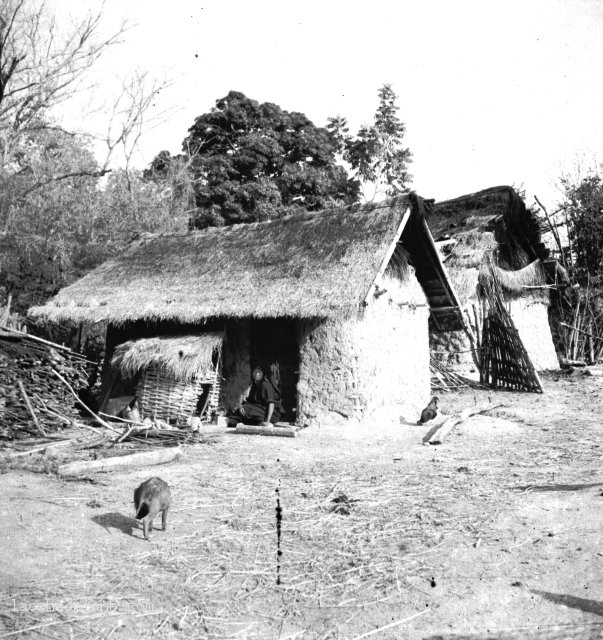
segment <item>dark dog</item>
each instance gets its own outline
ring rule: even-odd
[[[160,512],[162,512],[162,528],[165,532],[167,525],[167,516],[171,500],[171,495],[169,487],[166,482],[158,477],[153,477],[140,485],[134,492],[134,501],[136,512],[136,520],[142,520],[143,525],[144,539],[149,540],[148,534],[153,528],[153,518]]]
[[[438,404],[439,400],[438,397],[433,397],[427,406],[422,412],[421,417],[417,424],[423,424],[435,418],[437,414]]]

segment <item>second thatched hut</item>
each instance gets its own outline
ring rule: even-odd
[[[477,372],[471,348],[479,345],[485,305],[482,287],[493,277],[497,280],[523,344],[536,370],[555,369],[559,366],[549,323],[550,292],[547,283],[547,271],[551,266],[548,249],[542,241],[539,222],[512,187],[500,186],[435,204],[428,221],[443,257],[444,263],[463,307],[467,323],[475,335],[475,344],[471,344],[465,332],[453,330],[445,323],[434,323],[430,338],[433,355],[450,367],[464,373]]]

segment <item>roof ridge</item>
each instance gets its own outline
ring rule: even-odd
[[[295,221],[315,220],[319,218],[338,214],[368,212],[380,209],[392,208],[399,205],[403,200],[407,200],[407,194],[372,203],[359,203],[322,209],[318,211],[305,211],[267,220],[219,226],[209,226],[199,230],[192,230],[185,232],[157,233],[145,232],[133,241],[133,244],[146,240],[161,238],[177,238],[189,237],[206,234],[232,232],[244,228],[252,230],[261,227],[274,226]]]

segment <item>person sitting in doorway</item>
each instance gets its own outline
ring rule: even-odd
[[[243,423],[250,424],[259,424],[263,426],[268,426],[279,421],[284,411],[282,406],[281,395],[277,380],[272,377],[265,376],[262,367],[255,367],[252,373],[252,383],[248,390],[240,407],[236,412],[236,416],[240,418]]]

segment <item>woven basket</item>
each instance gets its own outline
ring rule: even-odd
[[[213,384],[214,381],[200,378],[195,378],[188,382],[175,379],[156,367],[152,367],[145,370],[138,385],[137,394],[141,416],[169,421],[174,420],[182,422],[195,413],[199,397],[203,391],[203,384]]]

